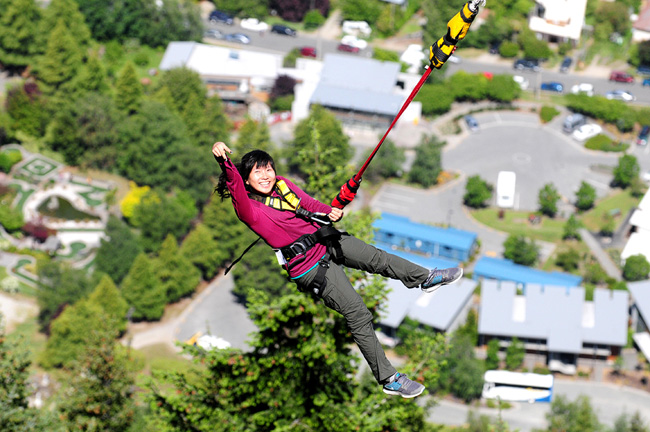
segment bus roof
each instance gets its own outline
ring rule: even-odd
[[[484,375],[484,381],[487,382],[523,386],[527,386],[543,388],[551,388],[553,385],[554,376],[550,374],[545,375],[541,374],[516,372],[497,370],[487,370]]]

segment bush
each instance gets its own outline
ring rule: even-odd
[[[9,173],[11,169],[14,165],[22,160],[22,154],[19,150],[11,149],[10,150],[6,150],[0,153],[0,168],[4,173]]]
[[[298,48],[294,48],[286,54],[283,60],[283,67],[289,68],[293,68],[295,67],[297,58],[301,57],[300,52]]]
[[[650,272],[650,265],[644,255],[638,254],[628,257],[626,260],[623,271],[623,276],[626,281],[636,281],[643,280],[647,279]]]
[[[608,152],[622,152],[626,150],[630,145],[619,142],[616,142],[609,137],[603,134],[600,134],[589,139],[585,144],[585,148],[593,150]]]
[[[507,58],[513,58],[517,56],[519,52],[519,44],[509,41],[504,41],[499,48],[499,53],[502,57]]]
[[[304,19],[304,25],[305,29],[315,29],[321,26],[325,22],[325,18],[323,16],[319,11],[314,9],[306,13]]]
[[[449,111],[454,100],[454,95],[450,92],[447,84],[441,83],[436,84],[427,84],[423,85],[418,94],[414,100],[421,102],[422,106],[422,115],[429,116],[443,114]]]
[[[549,106],[543,106],[540,111],[540,116],[541,120],[544,124],[549,122],[559,114],[559,112],[555,107]]]
[[[270,102],[270,107],[272,111],[290,111],[295,97],[294,95],[285,95],[277,97]]]
[[[568,272],[578,269],[581,257],[578,251],[572,248],[565,251],[558,253],[555,263],[564,270]]]
[[[479,176],[475,175],[468,178],[466,186],[466,191],[463,200],[464,204],[473,208],[481,208],[485,206],[485,202],[492,197],[493,186],[489,184]]]
[[[518,98],[521,93],[521,87],[512,79],[512,75],[506,74],[501,75],[496,75],[493,77],[486,90],[487,98],[499,102],[504,102],[508,103]]]

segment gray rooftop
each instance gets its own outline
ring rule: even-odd
[[[396,329],[407,316],[423,324],[445,332],[450,326],[458,314],[466,305],[470,301],[477,282],[470,279],[462,278],[458,283],[442,287],[432,293],[423,293],[419,288],[408,289],[398,280],[388,280],[387,284],[390,289],[384,311],[381,315],[380,324]]]
[[[481,306],[479,314],[479,333],[487,335],[539,339],[545,340],[549,351],[571,353],[580,353],[584,343],[625,346],[626,341],[627,309],[628,292],[596,289],[593,302],[584,302],[585,290],[580,287],[567,288],[555,286],[527,285],[524,296],[517,296],[514,282],[499,282],[492,280],[484,280],[481,289]]]
[[[194,49],[198,44],[195,42],[170,42],[161,61],[159,68],[162,70],[168,70],[186,66],[191,56]]]
[[[650,280],[642,280],[644,281],[630,282],[627,285],[636,306],[643,320],[650,325]]]
[[[397,82],[400,69],[399,63],[381,61],[348,55],[327,54],[324,59],[324,64],[320,81],[310,100],[311,104],[319,104],[330,107],[388,115],[392,116],[396,115],[404,99],[403,96],[393,93]]]

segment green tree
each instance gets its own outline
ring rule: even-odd
[[[483,385],[483,369],[482,362],[477,359],[474,353],[474,345],[471,340],[466,334],[455,332],[452,336],[448,353],[445,357],[446,363],[442,368],[440,374],[440,382],[443,383],[443,388],[451,393],[455,396],[468,402],[480,397]]]
[[[200,278],[199,270],[195,268],[189,260],[179,253],[177,242],[173,235],[169,233],[162,244],[158,257],[154,262],[154,271],[160,282],[159,282],[165,292],[168,303],[174,302],[194,292],[199,282]]]
[[[480,208],[485,207],[487,200],[491,199],[493,190],[493,186],[489,184],[479,176],[475,175],[468,178],[465,191],[465,195],[463,197],[463,203],[468,206],[474,208]]]
[[[478,101],[486,98],[488,84],[488,80],[483,74],[473,74],[460,70],[451,76],[447,81],[448,87],[454,93],[455,100],[460,101]]]
[[[374,182],[396,177],[401,177],[404,164],[406,160],[404,149],[398,147],[392,140],[387,138],[375,155],[371,163],[364,174],[364,179]],[[367,160],[373,150],[369,150],[363,159]]]
[[[94,54],[89,56],[86,63],[78,75],[76,89],[81,92],[94,92],[104,94],[108,93],[109,87],[107,81],[106,71],[98,55]]]
[[[264,122],[258,122],[248,117],[239,130],[238,137],[233,149],[240,157],[252,150],[262,150],[272,154],[274,149],[271,142],[270,133],[267,124]]]
[[[180,253],[194,265],[201,273],[203,278],[208,280],[212,278],[228,257],[226,255],[214,238],[209,228],[203,224],[199,223],[185,238],[181,244]]]
[[[522,92],[521,88],[512,78],[511,74],[499,74],[493,76],[486,88],[486,95],[488,99],[499,102],[505,103],[509,103],[518,98]]]
[[[379,2],[368,0],[343,0],[340,5],[344,20],[345,19],[355,21],[365,21],[369,23],[375,23],[379,19],[381,12],[381,6]]]
[[[95,269],[100,272],[106,273],[115,283],[119,285],[128,272],[135,259],[142,251],[138,238],[124,222],[111,214],[107,223],[105,232],[107,239],[101,239],[100,246],[97,251],[95,258]]]
[[[539,192],[538,197],[538,202],[540,210],[543,214],[550,217],[554,217],[558,210],[557,203],[560,198],[560,195],[555,187],[552,183],[550,183],[545,185]]]
[[[488,342],[485,363],[485,370],[495,370],[499,369],[500,360],[499,357],[500,344],[498,339],[492,339]]]
[[[34,0],[14,0],[3,2],[3,6],[0,12],[0,63],[5,68],[11,71],[21,71],[34,61],[33,55],[37,52],[37,41],[36,43],[38,23],[41,17],[41,12],[39,7]]]
[[[479,336],[478,329],[478,317],[476,312],[474,309],[470,309],[467,314],[467,316],[464,324],[457,328],[456,333],[466,336],[474,346],[478,343]]]
[[[172,196],[153,191],[148,192],[135,209],[132,223],[140,229],[141,236],[140,240],[144,250],[150,252],[157,251],[165,238],[170,234],[177,238],[183,238],[189,230],[191,221],[197,214],[197,209],[193,202],[190,202],[191,208],[186,205],[188,194],[182,191],[176,191]]]
[[[68,263],[63,262],[51,261],[43,259],[37,261],[37,270],[38,282],[37,299],[39,307],[39,321],[44,329],[48,328],[52,320],[58,316],[66,305],[70,305],[74,304],[79,300],[87,296],[97,286],[98,282],[97,275],[89,275],[85,270],[72,268]]]
[[[347,166],[354,152],[349,142],[348,136],[344,134],[341,124],[334,115],[321,106],[314,106],[309,116],[298,123],[294,131],[294,140],[287,145],[285,153],[290,172],[298,175],[305,179],[305,191],[323,202],[329,202],[335,197],[341,187],[352,175],[352,169]]]
[[[588,396],[582,395],[573,401],[569,401],[564,395],[557,395],[551,403],[551,410],[545,415],[548,423],[546,430],[548,432],[562,431],[569,432],[598,432],[603,429],[592,406]]]
[[[86,299],[82,299],[70,306],[65,307],[63,311],[52,323],[50,329],[50,336],[47,341],[46,347],[39,361],[46,367],[70,367],[79,359],[86,349],[90,335],[104,325],[108,318],[101,306]]]
[[[88,298],[89,302],[97,305],[101,307],[106,317],[110,320],[111,326],[120,334],[126,330],[128,305],[126,301],[122,296],[120,291],[110,277],[105,275],[100,281],[95,289]]]
[[[47,94],[54,95],[63,99],[72,93],[76,84],[76,79],[83,66],[82,52],[78,43],[74,38],[63,19],[59,19],[48,40],[44,55],[38,59],[36,74],[39,80],[43,84],[43,91]]]
[[[43,96],[36,83],[30,83],[26,82],[25,84],[11,87],[8,89],[5,103],[6,111],[9,116],[8,124],[13,131],[20,131],[34,137],[41,137],[45,131],[49,116],[46,105],[46,100]]]
[[[176,188],[189,192],[196,202],[203,202],[211,189],[209,178],[213,171],[213,160],[201,152],[197,152],[190,143],[186,129],[181,119],[161,103],[145,100],[140,111],[136,114],[131,116],[119,126],[120,144],[120,152],[117,159],[117,166],[121,173],[138,184],[161,188],[167,191]]]
[[[511,260],[516,263],[529,266],[533,266],[537,262],[539,255],[539,249],[534,240],[530,239],[523,235],[510,234],[504,243],[504,257]]]
[[[569,218],[564,225],[563,230],[563,237],[562,235],[563,240],[574,239],[580,240],[581,236],[578,230],[582,227],[582,223],[576,218],[574,214],[571,214]]]
[[[581,258],[580,254],[577,250],[573,248],[568,249],[558,253],[556,257],[555,263],[566,271],[569,272],[574,271],[578,269]]]
[[[647,260],[645,256],[641,254],[637,254],[629,257],[625,260],[625,264],[623,270],[623,276],[626,281],[636,281],[648,279],[648,275],[650,272],[650,264]]]
[[[505,361],[506,369],[513,371],[519,368],[523,363],[524,358],[525,354],[525,349],[524,345],[517,337],[513,337],[510,342],[510,343],[506,349]]]
[[[443,114],[449,111],[455,99],[454,93],[450,91],[447,84],[443,82],[443,83],[424,84],[414,99],[422,104],[422,114],[426,116],[430,116]]]
[[[135,386],[134,374],[130,365],[134,361],[125,353],[126,349],[116,342],[114,333],[109,328],[94,330],[88,339],[88,346],[80,360],[74,365],[71,382],[65,390],[59,408],[68,430],[127,431],[134,420],[135,410],[134,390]]]
[[[618,163],[613,172],[614,177],[612,182],[617,186],[624,188],[630,186],[635,178],[639,177],[640,168],[636,157],[632,155],[624,155],[619,158]]]
[[[8,204],[7,205],[3,201],[0,205],[0,223],[8,232],[12,233],[18,230],[24,226],[23,214],[21,210],[15,208]]]
[[[262,242],[260,242],[248,252],[244,258],[233,267],[232,273],[234,278],[235,286],[233,293],[247,299],[252,291],[264,291],[271,298],[275,298],[295,292],[296,288],[293,283],[288,283],[286,272],[278,264],[277,259],[272,250]]]
[[[617,417],[615,421],[614,426],[613,432],[650,432],[650,429],[644,421],[639,412],[640,411],[636,411],[631,417],[628,413],[623,413]]]
[[[121,284],[121,291],[124,298],[133,309],[132,319],[137,321],[142,320],[147,320],[149,321],[158,320],[162,317],[166,303],[166,296],[165,289],[160,283],[154,272],[154,266],[151,260],[142,252],[135,260],[129,272]]]
[[[168,90],[171,96],[170,100],[173,104],[174,111],[180,115],[193,97],[202,107],[207,98],[207,90],[200,76],[196,71],[183,67],[181,68],[174,68],[164,72],[161,76],[154,91],[158,93],[164,90]]]
[[[52,0],[47,6],[44,11],[41,19],[38,24],[38,43],[40,47],[40,51],[44,53],[49,38],[53,37],[53,32],[60,20],[62,21],[72,37],[78,45],[84,58],[91,43],[91,33],[89,28],[85,23],[83,14],[81,13],[77,2],[73,0]]]
[[[526,26],[525,26],[518,37],[518,42],[526,58],[530,58],[547,59],[551,57],[552,53],[546,41],[537,39],[537,35]]]
[[[144,92],[142,85],[139,81],[135,67],[131,61],[127,62],[118,75],[115,85],[115,104],[120,110],[130,115],[138,111],[139,111]]]
[[[422,135],[421,139],[416,148],[416,156],[408,176],[409,181],[420,185],[427,188],[437,183],[439,174],[442,172],[441,149],[446,143],[441,141],[433,135],[428,136]]]
[[[576,193],[576,206],[580,211],[584,211],[588,210],[592,208],[595,202],[596,198],[596,192],[595,188],[588,183],[584,181],[582,181],[579,189]]]

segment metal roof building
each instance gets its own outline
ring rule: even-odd
[[[373,226],[376,230],[374,239],[377,243],[392,246],[409,251],[413,251],[437,257],[457,261],[468,261],[475,248],[478,234],[452,228],[444,228],[411,222],[407,217],[382,212],[381,218],[375,221]]]
[[[582,281],[581,276],[558,272],[548,272],[513,263],[511,260],[482,256],[475,264],[473,275],[475,279],[483,278],[501,281],[511,281],[526,287],[530,284],[553,285],[558,286],[575,287],[579,286]]]
[[[376,60],[348,55],[334,54],[327,54],[324,58],[324,64],[321,74],[321,79],[310,99],[310,104],[318,104],[334,111],[342,121],[360,121],[364,118],[380,123],[390,122],[398,112],[405,98],[397,90],[398,77],[401,67],[399,63],[391,62],[383,62]]]
[[[648,361],[650,361],[650,280],[643,280],[645,281],[631,282],[627,285],[633,299],[633,306],[631,312],[631,316],[632,322],[631,327],[634,332],[633,338],[637,345]]]
[[[593,301],[585,301],[585,288],[529,284],[523,295],[518,295],[516,284],[510,281],[500,282],[493,280],[484,280],[481,287],[481,299],[478,330],[483,342],[495,337],[502,340],[507,340],[516,337],[524,342],[527,348],[548,353],[549,366],[553,371],[553,362],[576,365],[580,356],[606,357],[616,353],[626,345],[627,339],[628,302],[629,296],[626,291],[612,291],[604,289],[595,289]],[[561,370],[562,366],[558,364],[557,370]]]

